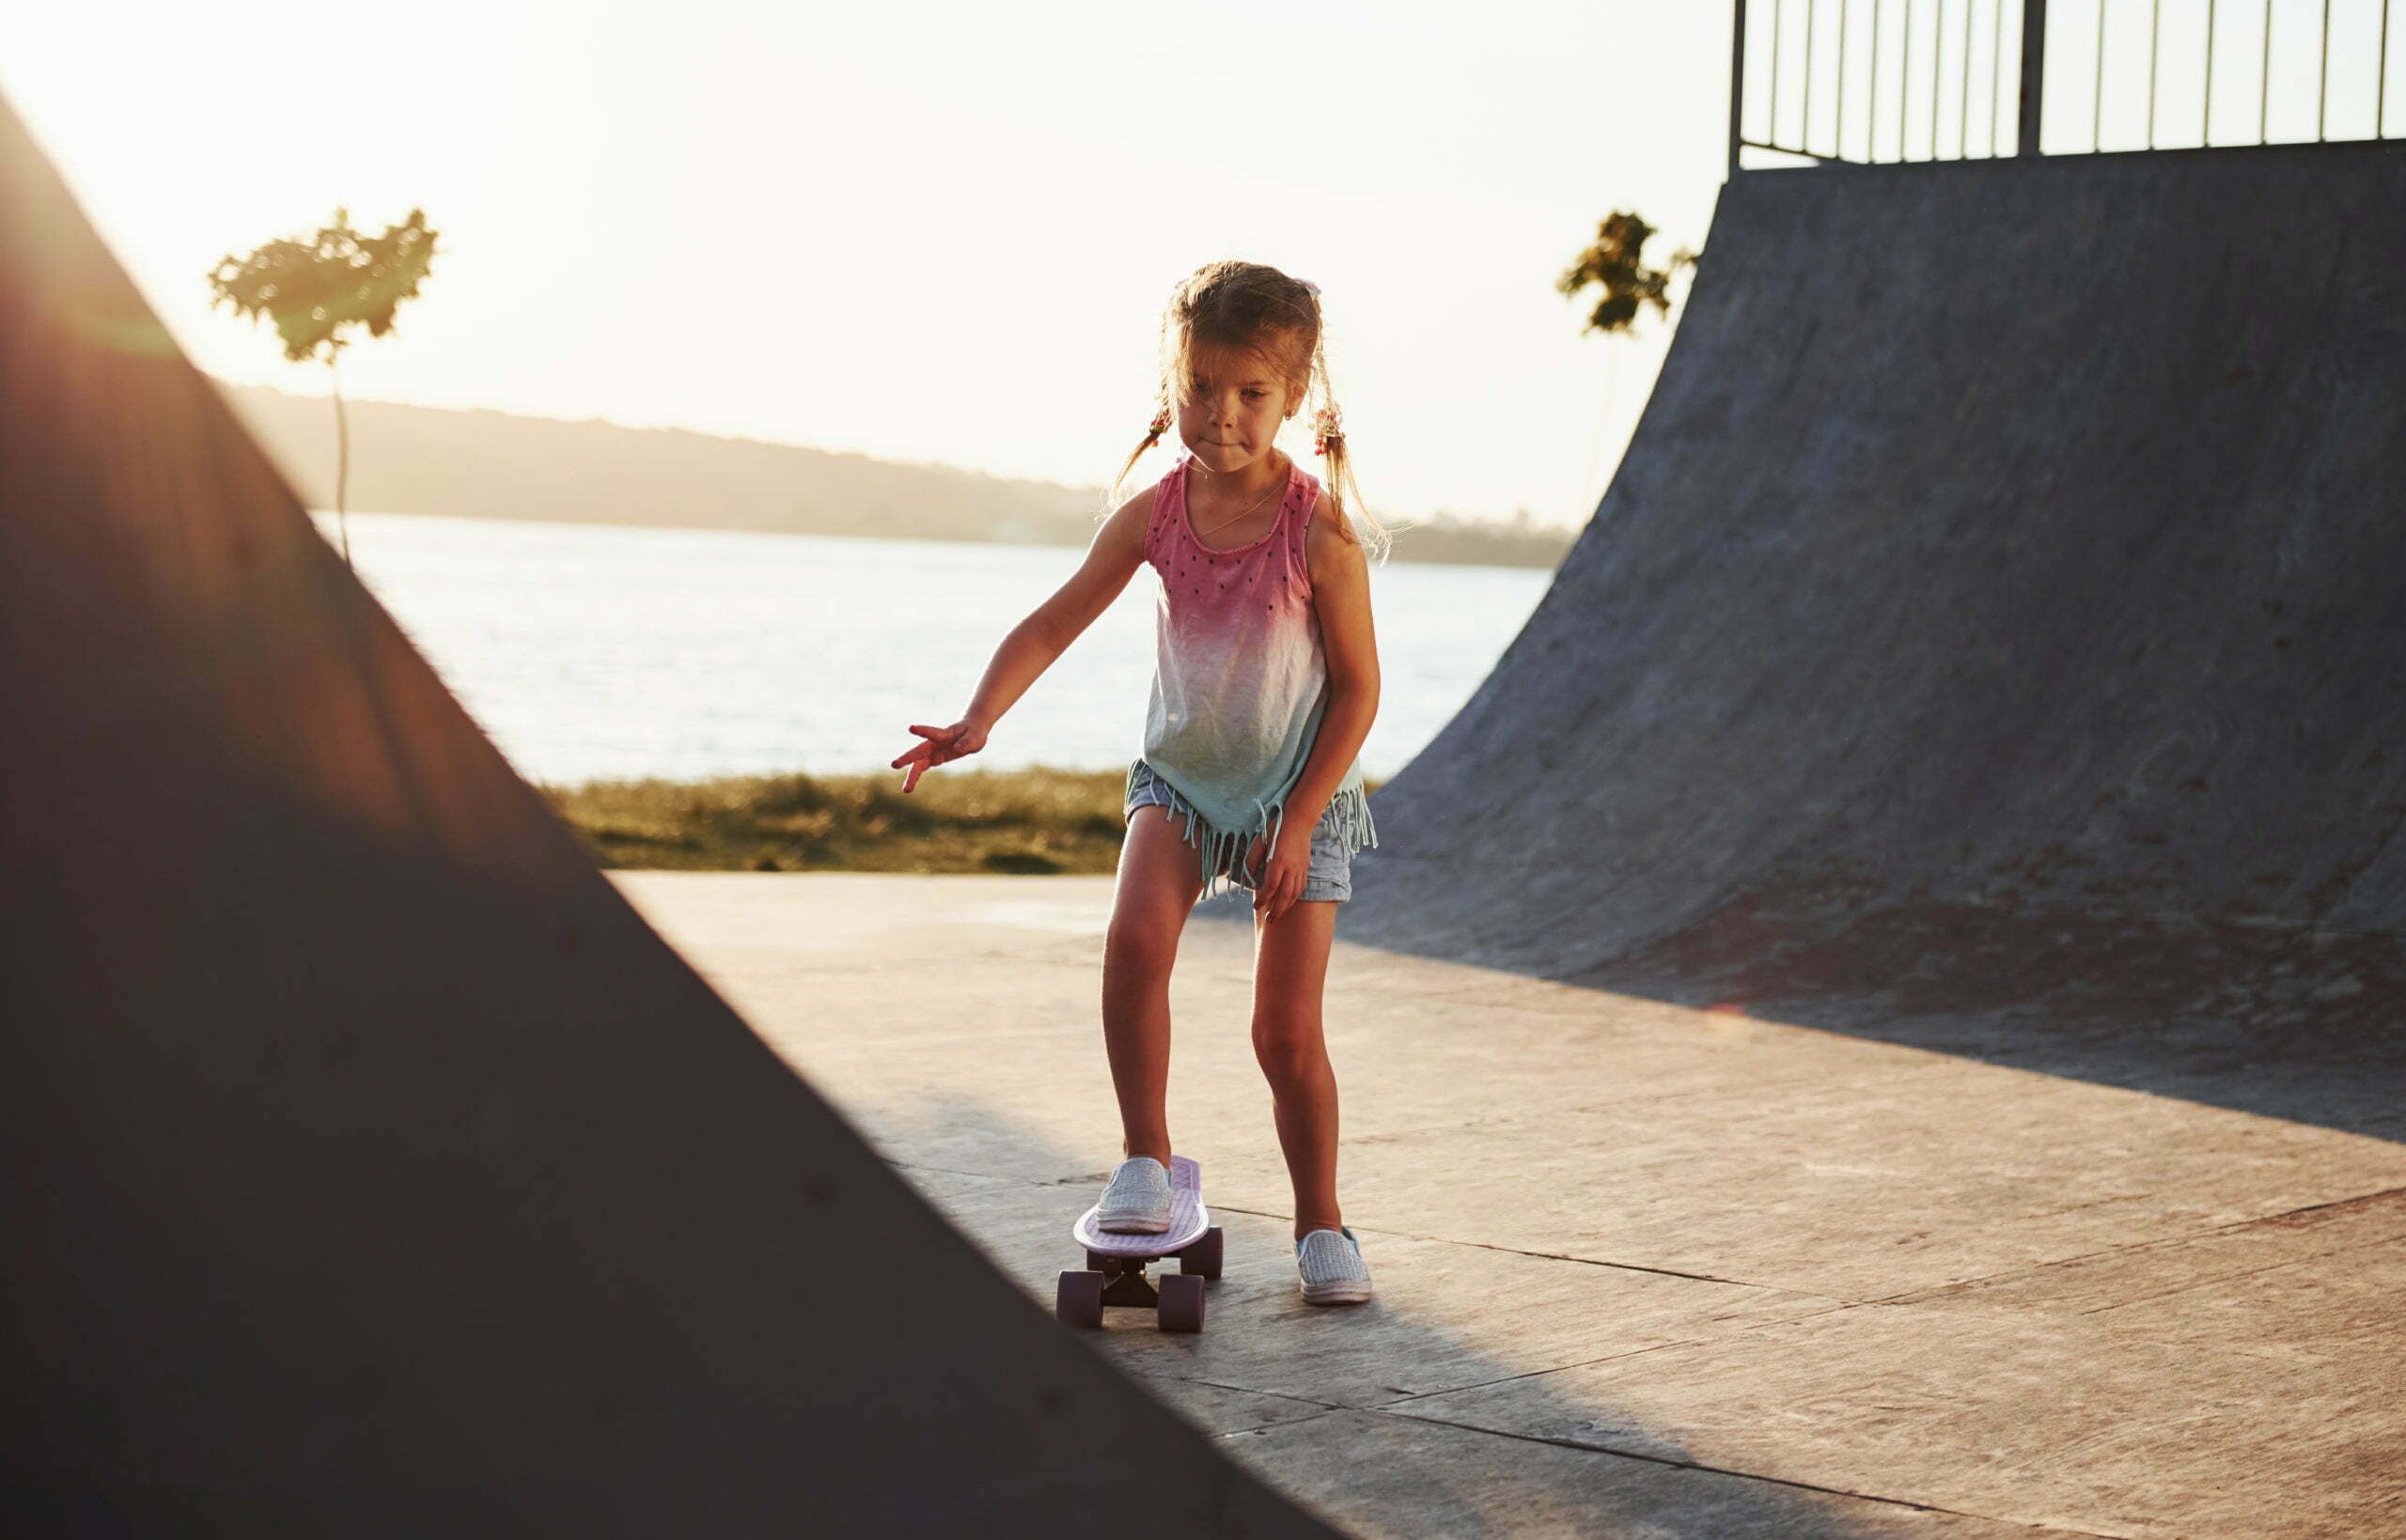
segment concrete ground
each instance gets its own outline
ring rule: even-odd
[[[1247,1034],[1251,936],[1241,925],[1196,920],[1176,976],[1172,1128],[1228,1241],[1201,1336],[1163,1336],[1141,1313],[1116,1312],[1093,1343],[1275,1484],[1358,1535],[1700,1537],[2370,1536],[2406,1533],[2406,1144],[1788,1025],[1340,945],[1328,984],[1329,1036],[1345,1103],[1340,1191],[1380,1290],[1367,1307],[1308,1308],[1295,1295],[1287,1183]],[[868,1140],[1049,1310],[1055,1272],[1081,1261],[1067,1234],[1120,1153],[1096,1010],[1109,879],[618,873],[619,889]]]

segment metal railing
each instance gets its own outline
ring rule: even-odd
[[[1819,162],[1881,163],[2383,138],[2406,133],[2406,104],[2392,112],[2395,66],[2390,0],[1737,0],[1733,16],[1730,170],[1742,169],[1747,148]]]

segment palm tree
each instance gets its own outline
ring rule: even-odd
[[[1697,255],[1682,247],[1674,253],[1666,269],[1647,269],[1642,262],[1643,248],[1657,229],[1633,211],[1616,211],[1600,224],[1597,239],[1556,281],[1557,291],[1572,299],[1592,283],[1603,291],[1583,330],[1628,334],[1641,303],[1653,305],[1659,316],[1667,315],[1670,305],[1668,288],[1674,274],[1697,261]]]
[[[263,315],[273,320],[289,361],[323,357],[333,381],[338,441],[336,507],[343,557],[350,564],[347,526],[348,431],[336,362],[349,340],[339,334],[343,328],[365,325],[370,335],[382,337],[393,330],[395,311],[402,301],[415,296],[430,266],[438,232],[428,227],[423,210],[413,209],[404,224],[389,226],[382,236],[367,237],[349,226],[347,210],[337,208],[332,224],[306,240],[289,238],[270,241],[241,259],[227,255],[209,276],[215,294],[211,305],[225,303],[256,322]]]
[[[1677,272],[1695,265],[1699,257],[1683,246],[1673,253],[1666,268],[1650,270],[1642,263],[1644,246],[1658,231],[1634,211],[1616,211],[1600,223],[1595,240],[1555,281],[1556,291],[1575,302],[1590,284],[1602,290],[1581,331],[1601,332],[1606,337],[1633,335],[1633,322],[1642,305],[1652,304],[1659,317],[1666,317],[1671,307],[1670,286]],[[1607,352],[1604,361],[1602,402],[1596,417],[1584,485],[1600,498],[1603,489],[1595,485],[1603,447],[1609,433],[1618,353]]]

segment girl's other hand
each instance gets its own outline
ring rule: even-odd
[[[913,723],[908,730],[925,739],[893,761],[891,768],[907,770],[904,792],[913,792],[921,775],[928,770],[976,753],[987,744],[986,725],[966,718],[944,728]]]
[[[1298,901],[1307,877],[1310,852],[1308,828],[1297,838],[1283,831],[1274,843],[1257,834],[1246,849],[1245,863],[1248,874],[1258,874],[1253,907],[1256,916],[1264,923],[1275,923]]]

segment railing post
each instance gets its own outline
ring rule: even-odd
[[[1744,48],[1746,30],[1746,0],[1735,0],[1733,10],[1733,36],[1728,148],[1728,176],[1734,179],[1740,165],[1744,80]]]
[[[2017,154],[2032,158],[2040,155],[2039,130],[2042,112],[2046,26],[2046,0],[2024,0],[2021,62]]]

